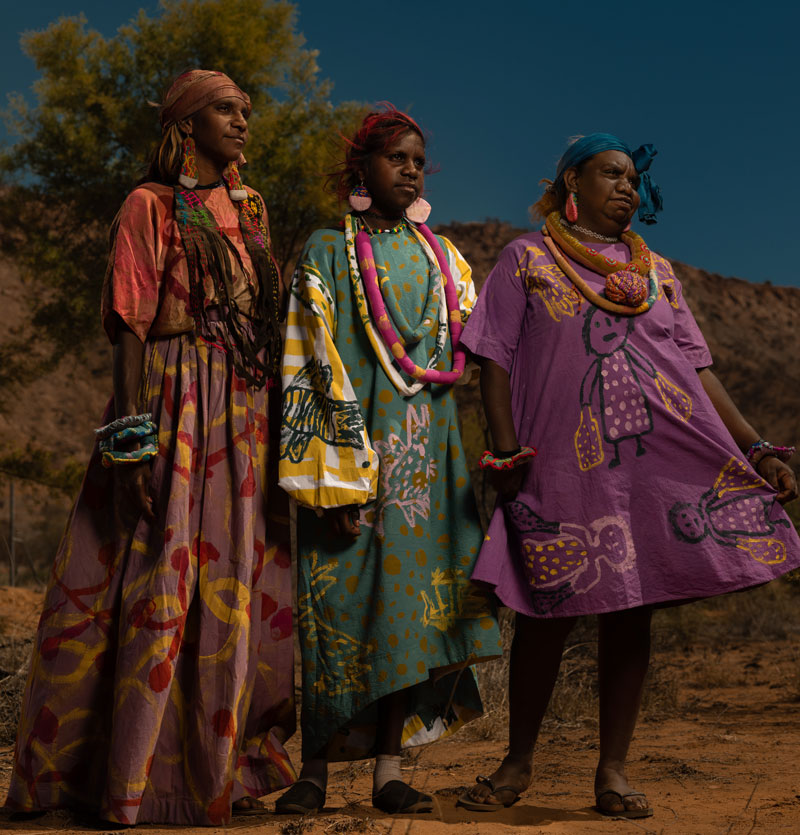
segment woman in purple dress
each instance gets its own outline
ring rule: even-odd
[[[767,582],[800,564],[800,542],[781,505],[798,494],[794,472],[784,463],[794,451],[764,442],[739,412],[710,368],[711,356],[667,260],[649,251],[641,237],[629,230],[632,215],[653,223],[662,200],[646,172],[656,151],[649,145],[632,152],[617,137],[594,133],[570,145],[559,163],[556,178],[533,209],[546,220],[543,230],[521,236],[506,247],[487,281],[461,340],[481,362],[481,392],[495,448],[480,463],[495,470],[500,497],[472,577],[494,588],[501,602],[517,612],[510,671],[510,741],[508,754],[491,777],[483,778],[459,801],[468,808],[489,811],[512,804],[531,783],[533,747],[557,676],[565,639],[578,615],[599,615],[600,754],[594,784],[598,812],[615,816],[642,817],[653,814],[645,796],[629,787],[624,770],[649,662],[651,608],[743,589]]]

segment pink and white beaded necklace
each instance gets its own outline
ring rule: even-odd
[[[409,376],[422,383],[453,384],[462,376],[466,359],[465,351],[459,347],[461,333],[463,329],[457,291],[449,267],[448,261],[436,237],[423,222],[413,227],[425,240],[435,256],[442,278],[453,353],[453,366],[451,371],[441,371],[434,368],[423,368],[415,364],[408,355],[394,327],[386,308],[380,287],[371,240],[363,227],[355,234],[355,248],[359,270],[361,274],[373,321],[382,339],[398,366]]]

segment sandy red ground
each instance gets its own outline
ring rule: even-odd
[[[800,667],[800,647],[790,640],[776,642],[742,641],[717,655],[704,648],[693,655],[677,653],[660,658],[678,682],[679,717],[640,723],[631,753],[629,773],[633,783],[647,794],[656,812],[652,818],[637,821],[609,820],[592,811],[591,781],[596,754],[596,731],[592,720],[566,727],[548,727],[543,733],[536,760],[534,784],[515,807],[495,813],[468,812],[455,806],[456,798],[476,774],[489,772],[503,751],[503,742],[471,739],[469,730],[417,753],[405,772],[414,785],[435,794],[435,813],[414,818],[392,818],[373,811],[369,803],[371,772],[367,763],[336,767],[332,772],[326,809],[312,818],[276,818],[270,814],[236,820],[225,832],[293,835],[367,832],[424,835],[478,835],[519,831],[572,835],[618,831],[661,833],[740,835],[751,833],[800,833],[800,703],[797,699]],[[14,590],[0,588],[0,634],[30,634],[38,616],[41,594],[27,589]],[[0,816],[0,831],[28,835],[57,831],[72,833],[97,831],[79,828],[65,813],[52,813],[32,821],[15,821]],[[0,749],[0,793],[5,794],[12,762],[11,748]],[[135,830],[148,833],[175,832],[177,828],[142,825]],[[299,740],[290,741],[290,752],[297,760]],[[179,831],[211,833],[223,829],[186,829]]]

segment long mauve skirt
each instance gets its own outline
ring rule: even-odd
[[[219,825],[230,820],[232,802],[244,796],[261,796],[291,784],[295,776],[282,743],[294,730],[291,582],[288,543],[267,539],[267,501],[273,514],[278,490],[267,497],[268,390],[253,391],[235,374],[228,354],[185,334],[146,342],[144,401],[159,428],[159,454],[154,462],[150,487],[158,520],[121,533],[115,526],[112,503],[113,473],[103,467],[95,450],[54,564],[39,627],[24,702],[7,805],[15,811],[78,807],[124,825],[144,822]]]

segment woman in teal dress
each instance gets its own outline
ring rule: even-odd
[[[354,207],[339,229],[320,229],[309,238],[292,283],[283,367],[284,397],[279,483],[298,503],[298,613],[302,654],[302,706],[303,770],[299,781],[277,802],[277,812],[310,812],[324,806],[328,762],[376,757],[372,804],[387,812],[430,812],[433,800],[400,780],[400,748],[431,742],[480,714],[482,706],[470,664],[500,653],[499,633],[490,602],[469,580],[482,536],[457,423],[452,384],[463,376],[464,355],[456,343],[475,298],[469,267],[449,240],[434,236],[423,223],[431,207],[421,198],[426,160],[422,131],[407,115],[390,108],[369,114],[349,144],[336,189]]]

